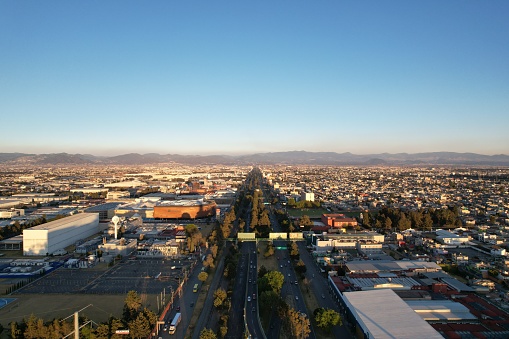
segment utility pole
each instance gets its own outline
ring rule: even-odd
[[[74,315],[74,337],[75,339],[79,339],[79,323],[78,312],[75,312]]]

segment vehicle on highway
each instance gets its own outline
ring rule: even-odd
[[[252,309],[252,312],[255,312],[256,310],[254,306]]]
[[[179,312],[180,312],[180,308],[181,310],[180,306],[177,306],[176,311]]]
[[[163,328],[163,331],[167,331],[168,329],[168,324],[166,323]]]
[[[198,284],[195,284],[193,288],[193,292],[196,293],[198,290]]]
[[[190,305],[190,307],[193,307],[194,306],[194,302],[193,301]]]
[[[295,296],[295,299],[298,300],[299,299],[298,296]]]
[[[257,294],[253,293],[252,300],[256,300],[256,295]]]
[[[251,297],[249,296],[248,295],[247,301],[250,302],[251,301]]]
[[[180,323],[181,319],[181,313],[176,313],[176,314],[171,323],[169,329],[169,334],[174,334],[179,323]]]
[[[325,295],[323,294],[320,296],[324,299],[325,299]]]

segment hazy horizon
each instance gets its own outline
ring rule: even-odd
[[[318,3],[305,1],[211,2],[206,1],[184,2],[153,1],[146,3],[128,0],[73,2],[58,0],[49,4],[38,1],[5,1],[0,3],[0,109],[3,129],[0,135],[0,152],[93,154],[98,156],[137,153],[208,155],[218,154],[235,155],[296,150],[361,154],[442,152],[473,153],[488,155],[509,154],[509,35],[509,1],[446,2],[435,0],[423,2],[389,1],[346,2],[325,0]]]

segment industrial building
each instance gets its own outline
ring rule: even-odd
[[[443,336],[429,324],[395,293],[389,289],[354,292],[350,292],[341,294],[341,302],[342,306],[345,311],[348,323],[352,325],[358,337],[383,339],[381,338],[401,338],[426,339],[443,338]]]
[[[48,255],[53,253],[75,243],[75,242],[89,237],[99,232],[99,215],[96,213],[81,213],[30,228],[23,231],[23,254],[27,256],[33,256]]]

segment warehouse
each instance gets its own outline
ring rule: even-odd
[[[99,215],[96,213],[81,213],[64,218],[23,230],[23,254],[27,256],[31,256],[48,255],[75,243],[76,241],[84,239],[93,235],[99,232]]]
[[[390,289],[382,289],[380,290],[354,292],[348,292],[341,295],[343,307],[346,312],[346,318],[350,324],[354,327],[358,337],[383,339],[384,338],[390,339],[397,338],[427,339],[444,338],[435,329],[425,321],[406,303]]]

